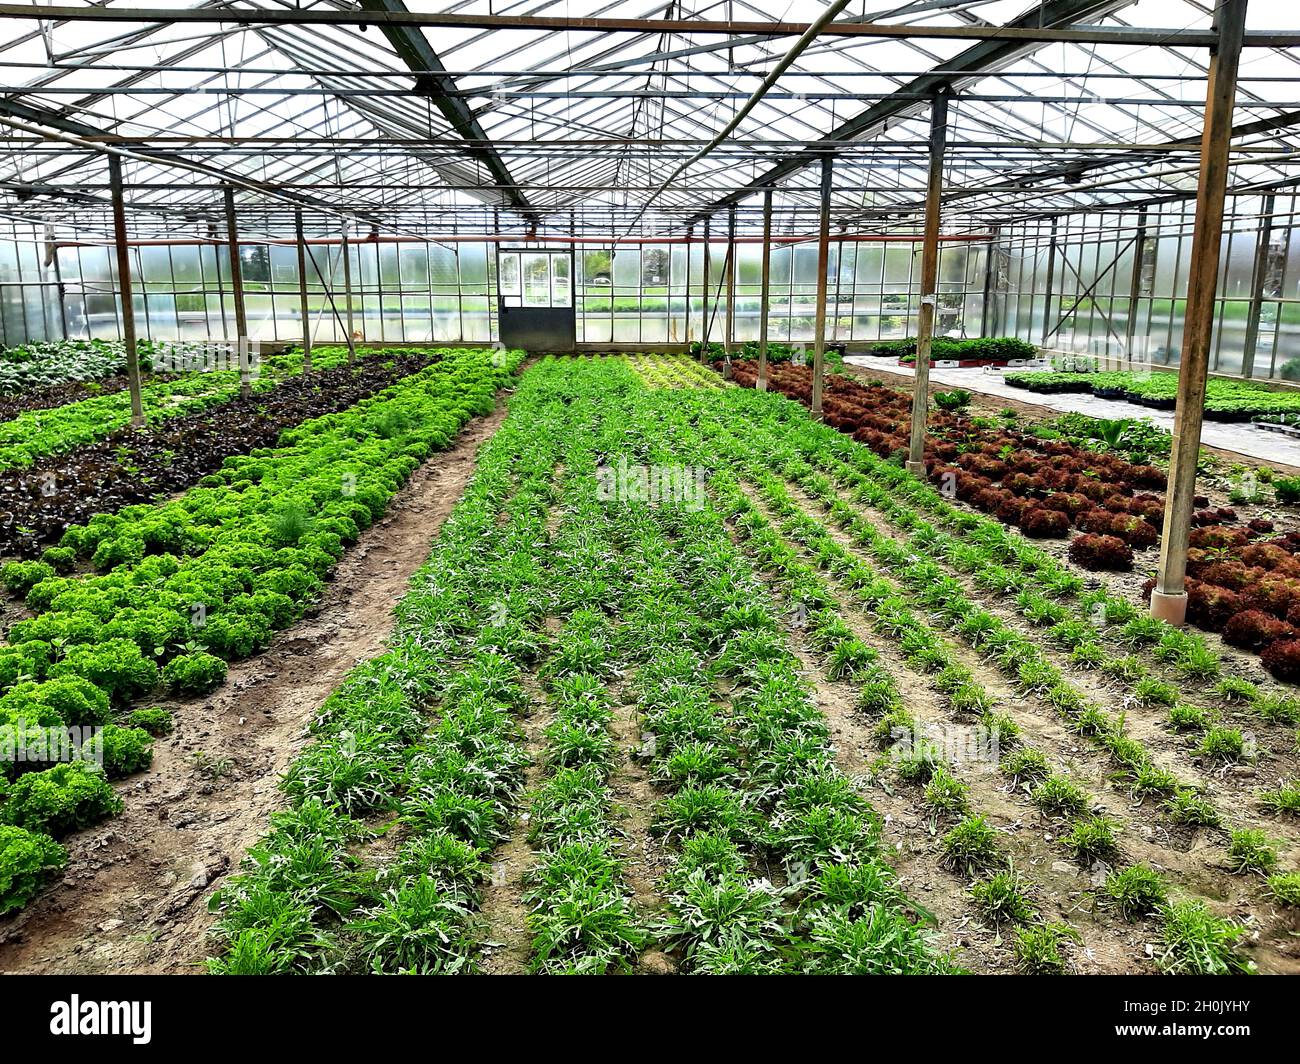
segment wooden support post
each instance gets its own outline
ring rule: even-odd
[[[299,279],[299,303],[303,334],[302,344],[303,354],[302,372],[306,374],[311,372],[311,349],[312,341],[310,317],[309,313],[306,264],[306,249],[302,209],[295,208],[295,224],[297,244],[297,263]]]
[[[1045,345],[1053,330],[1051,321],[1056,269],[1058,219],[1054,217],[1051,222],[1049,252],[1044,301],[1043,322],[1041,344]]]
[[[117,155],[109,154],[108,159],[119,292],[121,297],[123,336],[125,346],[126,370],[130,398],[132,427],[141,427],[144,423],[139,363],[130,266],[130,255],[126,224],[121,160]]]
[[[691,274],[692,243],[694,225],[688,226],[685,241],[685,324],[684,337],[688,355],[692,332],[692,311]]]
[[[928,402],[930,358],[937,305],[937,285],[940,213],[947,129],[948,97],[940,94],[932,101],[928,176],[922,249],[921,284],[909,453],[906,469],[918,477],[925,477],[924,451]]]
[[[350,365],[355,363],[356,352],[351,275],[350,254],[347,225],[345,224],[342,231],[341,240],[341,248],[345,293],[346,325],[346,341],[348,349],[348,360]],[[381,301],[381,320],[382,318],[382,299]],[[378,261],[376,265],[378,271]]]
[[[724,377],[730,378],[735,324],[736,274],[737,270],[736,253],[736,209],[734,205],[728,211],[728,246],[726,262],[727,305],[725,319],[724,348]]]
[[[830,335],[832,342],[838,342],[839,322],[842,294],[842,283],[844,271],[844,265],[843,261],[845,248],[844,235],[844,226],[841,224],[841,237],[836,243],[835,263],[836,267],[835,296],[835,303],[833,308],[828,308],[828,317],[830,321]]]
[[[234,189],[228,185],[224,190],[225,213],[231,274],[232,296],[234,305],[236,328],[236,340],[240,378],[240,395],[245,398],[251,394],[251,367],[250,356],[251,344],[247,322],[242,277],[242,270],[239,253],[237,222],[234,201]]]
[[[1184,583],[1214,316],[1237,72],[1244,33],[1247,0],[1224,0],[1215,11],[1214,26],[1219,44],[1211,48],[1207,76],[1207,100],[1204,124],[1182,348],[1157,583],[1151,599],[1151,616],[1177,625],[1186,622],[1187,598]]]
[[[833,158],[828,154],[821,157],[820,218],[818,246],[817,287],[814,335],[813,378],[811,400],[811,411],[814,419],[820,420],[822,416],[824,381],[824,363],[829,255],[830,208]]]
[[[980,336],[985,337],[993,335],[991,329],[995,321],[992,304],[995,272],[995,261],[997,253],[997,244],[1000,237],[1000,229],[997,225],[990,227],[991,238],[986,247],[986,258],[983,288],[983,300],[981,310],[981,325]]]
[[[1133,349],[1136,333],[1139,300],[1141,295],[1143,260],[1147,237],[1148,213],[1147,207],[1143,206],[1139,213],[1139,223],[1135,242],[1133,266],[1130,281],[1129,306],[1126,328],[1126,350],[1124,354],[1128,368],[1132,369]]]
[[[709,296],[711,259],[710,252],[710,220],[705,218],[703,240],[703,265],[701,346],[700,361],[707,362],[710,329],[709,312]]]
[[[1253,377],[1263,299],[1263,291],[1268,269],[1269,249],[1272,238],[1273,215],[1275,208],[1275,196],[1269,195],[1264,198],[1251,281],[1251,290],[1243,349],[1242,377],[1247,378]]]
[[[761,268],[760,312],[759,331],[759,364],[756,391],[767,391],[768,340],[770,303],[770,269],[773,201],[773,189],[769,186],[764,190],[763,207],[763,234]]]
[[[58,305],[61,338],[65,340],[69,339],[66,300],[66,287],[62,277],[57,246],[54,241],[55,231],[53,225],[47,225],[45,230],[46,240],[45,250],[47,266],[52,267],[54,272]]]

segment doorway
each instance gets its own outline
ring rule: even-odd
[[[526,247],[499,247],[497,253],[498,325],[500,342],[509,348],[519,348],[532,352],[573,351],[576,340],[575,302],[573,297],[574,251]]]

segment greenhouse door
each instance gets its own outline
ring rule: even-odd
[[[534,248],[503,248],[497,251],[497,276],[499,339],[505,346],[536,352],[573,351],[576,335],[573,289],[573,254],[571,250],[558,251]]]

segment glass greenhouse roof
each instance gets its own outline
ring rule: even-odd
[[[69,1],[58,9],[0,3],[0,137],[0,217],[107,232],[109,186],[103,146],[122,152],[133,226],[139,234],[165,236],[181,224],[210,223],[219,216],[222,181],[235,181],[245,230],[283,233],[300,203],[316,227],[331,213],[402,235],[446,235],[490,230],[681,235],[708,216],[717,233],[734,203],[742,230],[758,228],[759,187],[775,180],[778,232],[810,233],[816,224],[820,154],[834,152],[833,215],[836,229],[869,232],[915,227],[925,187],[930,96],[939,85],[951,86],[943,225],[951,232],[976,231],[1029,216],[1134,206],[1194,191],[1206,84],[1207,49],[1176,43],[990,40],[923,35],[933,27],[1072,26],[1208,31],[1213,9],[1193,0],[853,0],[835,21],[915,26],[918,36],[817,36],[727,138],[661,188],[661,183],[727,127],[795,42],[796,35],[695,32],[689,22],[811,23],[827,9],[816,0],[792,0],[766,12],[746,0],[646,3],[634,0],[542,2],[398,0],[262,0],[197,5],[176,0]],[[1300,52],[1255,45],[1242,56],[1230,187],[1241,191],[1288,185],[1299,179]],[[291,19],[292,13],[377,11],[554,18],[554,24],[386,26]],[[1286,30],[1286,5],[1256,1],[1249,9],[1247,31]],[[666,20],[662,28],[582,28],[585,19]],[[13,18],[20,7],[63,17]],[[228,13],[265,10],[266,22]]]

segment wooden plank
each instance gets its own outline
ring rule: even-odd
[[[1174,624],[1185,624],[1187,601],[1184,585],[1214,317],[1228,170],[1228,160],[1237,75],[1246,15],[1246,0],[1226,0],[1216,9],[1215,24],[1220,44],[1212,50],[1208,71],[1207,98],[1194,226],[1190,254],[1191,271],[1189,278],[1177,396],[1157,583],[1152,595],[1151,615]]]
[[[303,225],[302,209],[298,207],[295,211],[295,224],[297,243],[297,263],[299,278],[299,307],[303,330],[302,346],[303,350],[303,362],[302,371],[305,375],[311,371],[311,326],[308,305],[308,298],[306,264],[306,249]]]
[[[759,337],[759,364],[756,391],[767,391],[768,339],[769,330],[771,241],[773,202],[773,190],[770,186],[764,190],[763,205],[763,233],[761,253],[761,275]]]
[[[728,212],[728,241],[726,263],[727,305],[725,319],[724,348],[724,364],[726,373],[730,374],[730,364],[733,354],[735,314],[736,248],[736,209],[734,205]]]
[[[130,255],[126,224],[121,159],[111,153],[108,157],[118,283],[122,308],[122,322],[132,426],[138,428],[144,424],[139,361],[130,266]]]
[[[919,477],[925,477],[924,450],[927,423],[930,358],[937,305],[937,283],[940,213],[943,183],[943,170],[948,118],[948,96],[942,93],[932,101],[928,176],[925,209],[915,370],[908,460],[905,465],[908,471]]]
[[[814,350],[811,407],[814,418],[821,420],[822,415],[824,383],[824,362],[829,255],[830,206],[833,166],[833,158],[829,155],[824,155],[821,160],[820,217],[818,244],[816,311],[814,331]]]

